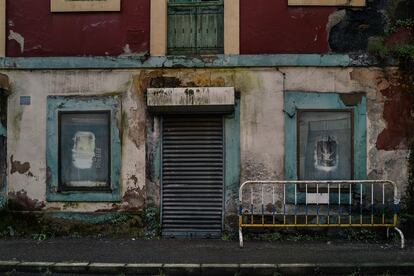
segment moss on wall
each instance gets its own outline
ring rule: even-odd
[[[404,70],[414,70],[414,1],[408,0],[387,0],[385,5],[381,8],[386,19],[387,24],[383,25],[384,33],[369,37],[367,47],[368,52],[378,57],[382,61],[386,61],[390,58],[393,58],[399,61],[400,68]]]
[[[142,237],[146,236],[147,229],[144,224],[141,214],[113,213],[52,213],[30,212],[16,212],[2,211],[0,214],[0,237],[23,237],[37,239],[43,239],[62,236],[65,237],[83,237],[87,236],[96,237]]]

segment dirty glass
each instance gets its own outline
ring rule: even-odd
[[[303,180],[347,180],[352,179],[352,117],[351,112],[343,111],[325,111],[321,112],[315,111],[301,111],[299,114],[299,178]]]
[[[109,172],[110,164],[109,154],[110,150],[109,142],[109,112],[87,112],[79,113],[63,112],[59,114],[60,116],[60,129],[59,146],[60,188],[72,190],[91,189],[104,189],[109,187],[110,180],[110,176]]]

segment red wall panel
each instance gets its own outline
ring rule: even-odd
[[[241,40],[240,50],[242,54],[263,54],[286,53],[324,53],[328,51],[328,45],[326,27],[329,16],[337,8],[327,7],[288,7],[287,0],[241,0],[241,6],[240,17],[241,23],[240,32]]]
[[[121,12],[62,13],[50,13],[50,0],[7,0],[7,27],[9,39],[7,41],[7,55],[31,57],[36,56],[90,56],[120,55],[126,52],[139,53],[149,51],[150,15],[150,0],[122,0]],[[17,36],[17,40],[12,38]],[[24,46],[22,42],[24,38]]]

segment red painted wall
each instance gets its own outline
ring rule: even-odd
[[[241,28],[240,32],[241,40],[240,50],[242,54],[264,54],[287,53],[324,53],[328,51],[328,45],[326,27],[329,15],[337,9],[330,7],[288,7],[287,0],[241,0]]]
[[[7,0],[7,29],[9,37],[11,30],[24,38],[24,50],[21,52],[21,45],[14,40],[7,39],[7,55],[31,57],[36,56],[78,56],[93,55],[98,56],[123,54],[127,43],[131,52],[137,53],[149,51],[150,9],[150,0],[122,0],[122,12],[69,13],[50,13],[50,0]]]

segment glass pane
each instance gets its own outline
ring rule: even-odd
[[[307,111],[299,112],[299,170],[299,179],[306,180],[347,180],[352,179],[352,117],[350,112],[341,112],[331,111],[327,112]]]
[[[105,112],[97,113],[61,113],[60,122],[60,184],[63,188],[67,187],[72,188],[96,188],[108,186],[110,182],[109,177],[109,113]]]

